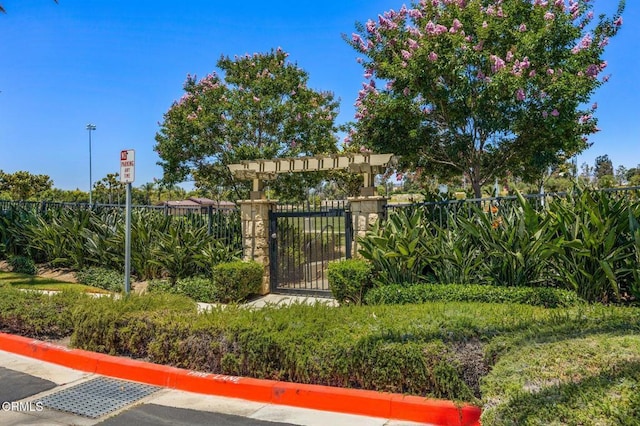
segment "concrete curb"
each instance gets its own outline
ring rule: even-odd
[[[0,350],[22,355],[82,371],[190,392],[238,398],[255,401],[351,414],[452,426],[456,425],[465,426],[480,425],[480,408],[469,405],[457,405],[450,401],[364,390],[256,379],[199,372],[81,350],[23,337],[0,333]]]

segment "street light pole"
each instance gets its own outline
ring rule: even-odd
[[[92,205],[92,163],[91,144],[92,146],[91,139],[91,132],[95,130],[96,130],[96,126],[93,124],[87,124],[86,127],[89,133],[89,204]]]

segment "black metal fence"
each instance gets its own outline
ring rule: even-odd
[[[471,218],[479,209],[491,215],[502,214],[519,207],[518,196],[505,196],[503,197],[494,197],[436,201],[406,204],[390,204],[386,206],[387,211],[411,211],[417,209],[422,209],[426,220],[429,220],[440,226],[446,226],[448,218],[463,214]],[[535,209],[539,210],[555,200],[567,198],[568,192],[553,192],[555,193],[523,194],[523,198]],[[640,185],[631,187],[609,188],[598,190],[610,194],[615,197],[628,197],[632,199],[640,199]]]
[[[242,238],[240,212],[239,208],[217,208],[213,205],[203,206],[173,206],[165,205],[161,206],[133,205],[132,212],[153,212],[161,215],[181,218],[189,222],[193,227],[206,227],[208,235],[212,235],[226,242],[226,244],[238,249],[242,249]],[[67,210],[75,211],[90,210],[99,214],[111,212],[124,213],[125,206],[118,204],[96,204],[41,201],[14,201],[0,200],[0,213],[10,210],[18,210],[43,215],[53,212]]]

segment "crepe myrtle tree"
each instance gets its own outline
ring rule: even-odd
[[[403,153],[400,169],[423,169],[443,177],[463,174],[469,180],[477,197],[481,197],[481,186],[508,172],[528,180],[535,180],[550,167],[590,147],[588,136],[598,130],[594,111],[598,107],[589,100],[595,90],[610,78],[605,73],[607,63],[602,58],[605,47],[620,28],[625,2],[621,0],[614,15],[594,17],[594,0],[423,0],[397,11],[391,10],[364,24],[356,24],[356,32],[344,38],[362,55],[357,59],[364,67],[365,82],[356,102],[357,111],[351,141],[379,152]]]
[[[339,106],[332,93],[316,91],[308,87],[308,73],[287,60],[288,54],[279,48],[268,52],[232,58],[222,56],[217,65],[225,76],[212,73],[199,80],[194,76],[187,77],[182,98],[175,102],[165,114],[156,137],[155,149],[159,154],[164,173],[163,181],[178,182],[193,179],[197,187],[221,186],[235,189],[237,198],[247,197],[248,184],[235,182],[226,166],[246,160],[330,153],[336,151],[335,120]],[[312,176],[302,175],[280,177],[270,186],[286,198],[303,197],[307,185],[315,186]]]

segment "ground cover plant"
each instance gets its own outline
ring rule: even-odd
[[[474,403],[483,407],[483,424],[592,424],[591,419],[602,425],[636,424],[639,420],[637,388],[640,384],[640,309],[586,304],[567,308],[546,308],[507,303],[497,304],[449,302],[428,302],[420,305],[331,307],[324,305],[269,306],[263,309],[247,309],[235,305],[198,314],[194,303],[188,299],[164,294],[150,294],[142,296],[90,298],[76,292],[67,292],[52,296],[2,287],[0,291],[0,330],[41,338],[58,338],[69,336],[75,347],[118,355],[124,355],[200,371],[413,394]]]

